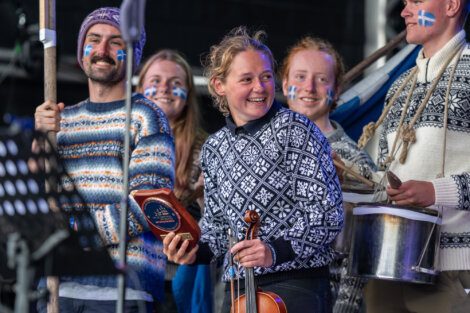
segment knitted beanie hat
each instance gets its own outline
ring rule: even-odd
[[[83,21],[81,25],[78,38],[77,53],[77,59],[80,66],[83,70],[83,46],[85,39],[86,34],[91,27],[96,24],[107,24],[115,27],[120,30],[120,9],[115,7],[102,7],[90,13]],[[134,43],[134,49],[133,70],[135,71],[140,63],[142,55],[142,51],[146,41],[145,29],[142,29],[140,40]]]

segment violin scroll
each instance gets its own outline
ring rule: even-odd
[[[245,213],[244,218],[245,222],[249,224],[249,226],[246,232],[245,240],[251,240],[256,239],[258,230],[259,229],[260,219],[259,215],[256,211],[252,210],[247,210]]]
[[[244,218],[245,222],[249,224],[255,224],[259,223],[260,219],[259,215],[256,211],[252,210],[247,210],[245,213]]]

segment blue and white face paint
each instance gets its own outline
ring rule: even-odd
[[[85,57],[89,57],[91,53],[92,49],[93,48],[91,44],[89,44],[85,46],[83,50],[84,50],[83,52],[83,56]]]
[[[431,13],[424,10],[419,10],[418,13],[418,24],[419,26],[428,27],[433,26],[436,20],[435,16]]]
[[[126,52],[124,50],[120,49],[118,50],[117,51],[117,60],[121,62],[125,61],[126,59]]]
[[[187,90],[183,88],[179,87],[173,87],[172,92],[173,96],[175,96],[181,98],[182,100],[186,100],[187,98]]]
[[[327,90],[326,97],[326,104],[327,106],[331,106],[333,104],[334,100],[334,92],[331,88]]]
[[[157,92],[157,90],[156,86],[152,86],[145,88],[144,92],[144,96],[148,98],[152,98],[156,96]]]
[[[288,86],[288,91],[287,98],[290,100],[295,100],[297,97],[297,87],[292,85],[290,86]]]

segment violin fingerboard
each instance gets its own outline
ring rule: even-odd
[[[256,286],[254,278],[254,273],[253,268],[245,268],[245,284],[246,308],[246,312],[254,313],[258,313],[257,309],[256,294]]]

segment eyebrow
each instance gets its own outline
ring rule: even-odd
[[[177,76],[172,76],[168,78],[168,80],[172,80],[177,79],[184,80],[184,78]],[[163,76],[161,75],[157,75],[153,74],[155,75],[151,75],[150,74],[149,79],[156,78],[160,78]]]
[[[255,75],[251,72],[246,72],[238,74],[240,76],[248,76]],[[272,73],[270,74],[274,73],[274,71],[270,69],[267,69],[261,72],[263,73],[260,74]]]
[[[104,36],[98,33],[90,33],[85,37],[96,37],[101,38]],[[122,36],[120,35],[112,35],[108,37],[111,39],[122,39]]]

